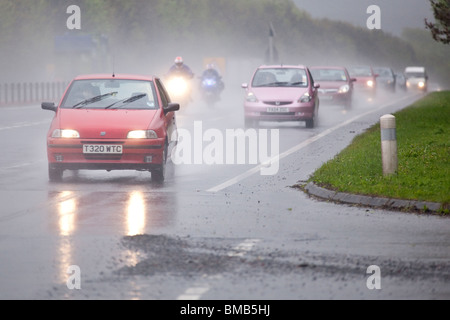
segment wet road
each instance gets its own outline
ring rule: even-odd
[[[170,166],[168,179],[163,185],[151,182],[150,173],[129,171],[119,172],[89,171],[65,172],[62,183],[48,182],[45,137],[53,112],[40,110],[40,106],[1,106],[0,131],[0,200],[0,299],[327,299],[450,299],[450,222],[445,218],[377,210],[316,201],[292,186],[306,180],[313,171],[344,148],[358,134],[377,121],[381,115],[399,110],[418,98],[418,94],[382,96],[376,101],[359,103],[347,113],[337,106],[321,106],[319,126],[306,130],[304,123],[262,124],[262,130],[279,129],[280,163],[270,163],[278,171],[273,175],[261,175],[261,170],[269,166],[249,163],[207,165],[204,157],[196,160]],[[224,133],[228,129],[243,128],[242,91],[230,91],[214,109],[196,102],[178,114],[178,127],[190,132],[193,143],[197,133]],[[379,266],[381,289],[369,289],[367,267]],[[78,266],[80,289],[69,287],[68,282],[74,274],[68,266]],[[210,144],[206,139],[198,150],[205,151]]]

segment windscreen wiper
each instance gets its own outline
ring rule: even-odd
[[[105,94],[96,96],[82,101],[71,107],[73,108],[80,108],[89,104],[100,101],[104,99],[109,96],[117,94],[119,92],[115,91],[117,92],[112,92]]]
[[[144,97],[148,95],[144,93],[145,94],[140,94],[133,96],[115,102],[105,107],[105,109],[107,109],[111,108],[115,105],[119,103],[122,103],[122,105],[115,108],[117,108],[122,107],[127,104],[131,103]]]
[[[272,83],[268,83],[263,86],[266,86],[270,87],[275,86],[280,86],[285,85],[288,83],[286,82],[270,82]]]

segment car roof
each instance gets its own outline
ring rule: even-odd
[[[258,67],[258,69],[273,68],[295,68],[304,69],[307,67],[303,65],[285,65],[281,64],[279,65],[262,65]]]
[[[104,79],[109,79],[114,80],[112,79],[131,80],[139,80],[152,81],[155,77],[145,75],[131,74],[83,74],[75,77],[74,80],[83,80]]]
[[[311,66],[308,68],[313,69],[336,69],[343,70],[347,68],[343,66]]]
[[[425,68],[423,67],[406,67],[405,70],[407,72],[424,72],[425,70]]]
[[[374,68],[370,65],[353,65],[349,67],[350,69],[361,68],[367,68],[372,69]]]

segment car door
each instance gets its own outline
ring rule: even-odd
[[[168,148],[168,155],[171,155],[172,151],[175,146],[178,139],[177,133],[176,116],[174,111],[165,114],[165,119],[167,136]],[[160,79],[156,78],[155,83],[161,98],[162,104],[163,109],[167,108],[169,103],[170,103],[170,99],[164,86]]]

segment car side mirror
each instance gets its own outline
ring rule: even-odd
[[[246,83],[242,83],[241,87],[245,89],[249,88],[248,87],[248,84]]]
[[[170,112],[178,111],[180,108],[180,107],[179,103],[169,103],[167,107],[165,108],[164,109],[164,114],[166,114]]]
[[[351,82],[355,82],[358,80],[355,78],[351,78],[350,80]]]
[[[314,84],[313,88],[314,87],[316,89],[320,88],[320,84]]]
[[[44,102],[41,104],[41,108],[45,110],[50,110],[56,112],[57,108],[58,107],[54,105],[56,104],[52,102]]]

